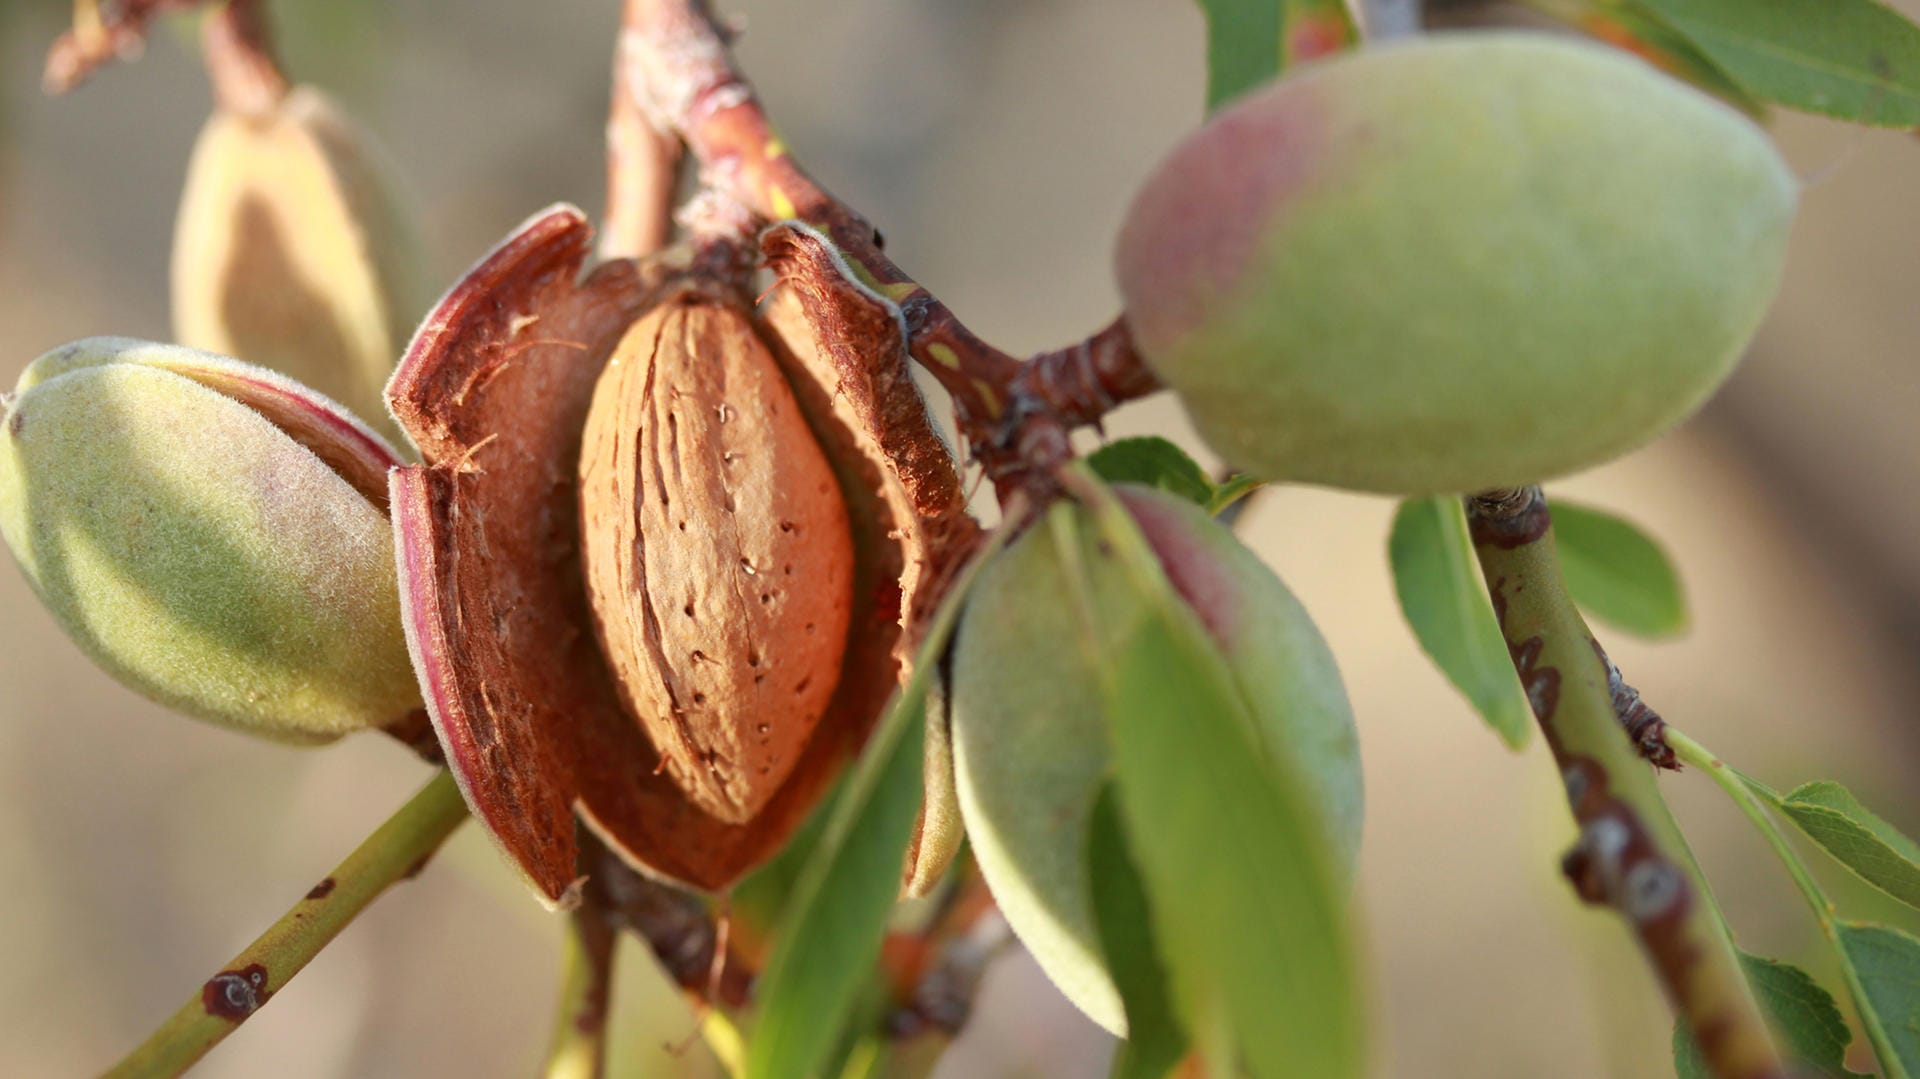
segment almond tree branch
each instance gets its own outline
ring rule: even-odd
[[[1092,380],[1075,370],[1071,356],[1040,365],[1029,375],[1020,360],[978,338],[942,303],[885,256],[878,233],[860,215],[828,193],[801,169],[775,131],[728,49],[729,37],[704,0],[631,0],[621,56],[622,78],[656,129],[677,132],[700,165],[702,181],[769,221],[797,220],[818,231],[864,292],[864,300],[902,323],[909,352],[953,398],[960,427],[1005,500],[1015,488],[1047,482],[1058,463],[1071,456],[1065,433],[1072,424],[1096,420],[1105,402],[1143,393],[1151,381],[1125,344],[1124,332],[1105,331],[1088,342],[1089,353],[1102,356],[1107,369],[1094,368]]]
[[[698,897],[640,875],[585,829],[580,829],[580,870],[586,877],[581,909],[595,911],[613,927],[630,931],[650,948],[666,974],[700,1005],[738,1007],[747,1003],[755,972],[739,954],[725,945],[722,933],[706,903]]]
[[[266,1003],[384,890],[416,873],[467,815],[467,808],[449,772],[441,771],[274,925],[210,979],[139,1047],[107,1072],[108,1079],[155,1079],[180,1075]]]
[[[877,232],[862,217],[830,195],[800,168],[774,131],[753,90],[733,61],[726,34],[704,0],[634,0],[628,11],[622,75],[636,97],[638,107],[661,130],[677,131],[700,164],[702,179],[768,220],[798,219],[824,232],[865,283],[898,307],[908,319],[914,355],[941,379],[964,416],[975,424],[997,417],[1005,407],[1001,389],[1009,383],[1018,361],[970,333],[947,308],[904,274],[881,250]]]
[[[1639,751],[1624,731],[1609,687],[1619,676],[1602,654],[1567,592],[1559,568],[1546,501],[1538,487],[1484,493],[1466,500],[1473,541],[1503,634],[1543,734],[1560,769],[1581,838],[1562,864],[1581,899],[1617,910],[1635,932],[1671,1003],[1694,1035],[1711,1070],[1721,1079],[1783,1079],[1790,1074],[1745,980],[1726,926]]]
[[[54,95],[74,89],[98,69],[117,60],[133,59],[143,51],[150,21],[158,16],[217,4],[205,29],[206,63],[221,107],[254,114],[277,102],[286,90],[286,82],[270,50],[261,0],[86,0],[75,0],[73,28],[60,36],[49,49],[43,75],[43,89]]]
[[[607,128],[608,170],[606,210],[598,236],[601,258],[643,257],[665,246],[672,231],[672,212],[683,146],[675,135],[658,129],[641,107],[632,79],[639,62],[632,58],[645,41],[637,27],[646,12],[646,0],[626,0],[613,65],[612,94]]]
[[[101,0],[75,0],[73,28],[59,36],[49,50],[43,72],[43,89],[50,94],[65,93],[82,83],[96,70],[116,60],[136,57],[144,48],[147,21],[165,12],[191,9],[206,0],[122,0],[107,10],[102,10]]]
[[[203,54],[216,102],[222,110],[243,115],[263,115],[272,111],[287,94],[289,85],[272,50],[268,25],[261,0],[230,0],[209,13],[203,28]]]
[[[1124,402],[1156,392],[1161,386],[1136,350],[1124,318],[1116,317],[1110,324],[1083,341],[1063,349],[1040,353],[1029,360],[1019,375],[1016,388],[1041,402],[1070,426],[1097,423],[1102,416]]]

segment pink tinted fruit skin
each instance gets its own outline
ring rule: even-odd
[[[1120,233],[1116,249],[1116,270],[1128,293],[1157,297],[1150,312],[1128,311],[1129,328],[1149,356],[1170,348],[1201,324],[1221,295],[1232,292],[1257,254],[1262,241],[1260,225],[1327,176],[1340,174],[1326,159],[1326,109],[1312,86],[1293,84],[1284,96],[1261,92],[1214,117],[1201,136],[1188,141],[1139,191]],[[1264,147],[1264,153],[1248,154],[1247,146]],[[1195,198],[1195,191],[1205,192],[1204,202]]]
[[[1484,30],[1376,46],[1307,64],[1229,106],[1173,149],[1139,192],[1119,233],[1114,263],[1127,323],[1142,359],[1180,398],[1199,433],[1225,460],[1264,478],[1399,495],[1445,494],[1539,482],[1602,463],[1643,444],[1692,414],[1734,368],[1779,283],[1799,185],[1767,135],[1741,113],[1617,50],[1538,33]]]
[[[957,798],[979,866],[1009,924],[1062,992],[1095,1021],[1117,1034],[1125,1029],[1124,1009],[1100,958],[1082,846],[1094,796],[1110,774],[1100,676],[1087,649],[1087,617],[1072,600],[1060,532],[1043,523],[1031,527],[982,571],[955,637],[950,668],[949,710]],[[1333,657],[1303,608],[1270,569],[1201,508],[1164,491],[1126,484],[1113,487],[1176,592],[1211,637],[1247,710],[1253,742],[1311,795],[1338,865],[1349,871],[1360,838],[1362,785],[1352,717]],[[1103,551],[1082,508],[1062,502],[1049,513],[1082,515],[1078,541],[1088,598],[1103,625],[1124,626],[1152,601],[1109,548]],[[1170,724],[1191,718],[1169,713]]]
[[[1170,583],[1199,618],[1211,636],[1224,649],[1232,650],[1241,618],[1241,593],[1224,569],[1187,526],[1170,508],[1174,503],[1128,486],[1119,486],[1114,491],[1157,556]]]

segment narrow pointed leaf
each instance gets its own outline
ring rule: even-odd
[[[756,992],[760,1015],[751,1035],[746,1072],[748,1079],[802,1079],[819,1074],[835,1050],[880,952],[888,916],[899,893],[903,863],[921,802],[921,765],[927,697],[939,656],[949,640],[966,594],[982,565],[1004,545],[1004,529],[987,542],[948,592],[922,643],[911,678],[889,706],[834,803],[824,831],[797,882],[777,928],[774,947]]]
[[[1088,484],[1094,515],[1093,544],[1068,534],[1074,515],[1053,514],[1064,562],[1071,567],[1086,558],[1116,559],[1141,599],[1126,618],[1112,619],[1104,609],[1084,624],[1101,674],[1103,703],[1112,740],[1121,818],[1153,912],[1153,933],[1167,962],[1181,1017],[1190,1030],[1228,1023],[1248,1073],[1259,1078],[1306,1075],[1336,1079],[1363,1074],[1366,1038],[1358,971],[1346,916],[1347,902],[1317,811],[1295,769],[1263,749],[1249,710],[1214,643],[1193,613],[1179,602],[1127,512],[1104,490]],[[1081,611],[1093,614],[1093,595],[1083,570],[1070,576]]]
[[[1647,8],[1641,0],[1522,0],[1530,6],[1575,25],[1591,37],[1641,57],[1667,73],[1688,82],[1724,100],[1756,118],[1764,118],[1765,106],[1737,83],[1685,35]]]
[[[1920,846],[1860,803],[1845,787],[1830,781],[1809,782],[1783,795],[1750,780],[1748,785],[1782,812],[1804,833],[1848,869],[1887,894],[1920,910]]]
[[[1129,1037],[1117,1047],[1111,1072],[1112,1079],[1160,1079],[1170,1073],[1186,1055],[1187,1039],[1174,1014],[1165,968],[1152,933],[1148,901],[1128,847],[1111,783],[1101,789],[1091,818],[1088,841],[1090,889],[1103,953],[1126,1010]]]
[[[779,920],[775,947],[759,989],[764,1006],[749,1045],[747,1076],[758,1079],[813,1076],[834,1048],[868,972],[878,956],[888,916],[897,894],[901,863],[919,805],[919,763],[924,722],[924,694],[904,694],[873,734],[856,772],[834,806],[827,833],[801,879],[786,915]]]
[[[1704,54],[1753,95],[1791,107],[1855,122],[1892,127],[1920,126],[1920,30],[1891,7],[1873,0],[1660,0],[1641,0],[1642,4],[1687,36]]]
[[[1852,1035],[1832,996],[1807,973],[1793,965],[1744,953],[1740,957],[1742,968],[1783,1045],[1806,1074],[1821,1079],[1866,1079],[1845,1067],[1844,1060]],[[1711,1074],[1686,1026],[1676,1023],[1672,1042],[1678,1079],[1711,1079]]]
[[[1850,966],[1862,992],[1855,1001],[1872,1042],[1889,1079],[1913,1079],[1920,1074],[1920,939],[1896,929],[1867,924],[1838,922],[1838,939],[1844,961]]]
[[[1524,747],[1534,724],[1479,574],[1459,500],[1447,496],[1405,500],[1396,514],[1388,547],[1401,608],[1423,650],[1510,747]]]
[[[1351,47],[1358,42],[1357,30],[1343,0],[1199,0],[1207,23],[1208,110],[1275,77],[1292,64]]]
[[[1888,894],[1920,910],[1920,846],[1863,805],[1844,787],[1829,780],[1805,784],[1788,793],[1782,807],[1801,829],[1847,867]]]
[[[1551,511],[1563,570],[1570,593],[1583,610],[1611,626],[1640,637],[1654,638],[1669,637],[1686,629],[1687,615],[1678,573],[1659,544],[1630,522],[1606,512],[1556,500]]]
[[[1164,438],[1149,436],[1116,440],[1102,447],[1087,458],[1088,465],[1107,483],[1135,483],[1163,490],[1207,507],[1215,495],[1214,485],[1201,467],[1179,446]]]

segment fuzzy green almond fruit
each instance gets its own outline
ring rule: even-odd
[[[1118,1035],[1127,1029],[1121,998],[1105,969],[1092,904],[1085,848],[1094,802],[1111,771],[1099,683],[1055,538],[1041,521],[985,568],[968,602],[952,653],[950,699],[955,783],[968,838],[996,902],[1013,929],[1059,989],[1095,1022]],[[1290,763],[1315,791],[1338,862],[1350,870],[1359,842],[1363,794],[1357,742],[1347,699],[1332,654],[1299,602],[1262,562],[1200,508],[1174,495],[1132,484],[1113,488],[1158,557],[1175,591],[1191,606],[1218,646],[1272,756]],[[1109,560],[1082,556],[1098,616],[1118,623],[1143,601],[1130,579]],[[1064,501],[1048,512],[1088,516],[1079,506]]]
[[[1179,395],[1204,439],[1235,465],[1273,479],[1411,495],[1526,484],[1595,465],[1643,444],[1694,412],[1730,372],[1776,290],[1797,198],[1797,183],[1763,132],[1739,112],[1616,50],[1526,32],[1462,32],[1380,47],[1315,64],[1228,107],[1174,150],[1137,194],[1118,239],[1115,263],[1129,327],[1147,364]]]
[[[33,361],[11,395],[0,395],[0,532],[35,591],[76,643],[107,671],[137,692],[191,715],[282,742],[320,743],[358,729],[395,722],[421,706],[402,631],[384,485],[394,451],[337,405],[269,371],[193,350],[116,338],[94,338],[64,346]]]

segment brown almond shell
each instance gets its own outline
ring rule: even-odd
[[[871,693],[874,710],[883,708],[896,680],[908,677],[921,630],[944,590],[943,584],[981,540],[979,525],[966,511],[966,495],[950,453],[939,434],[911,377],[901,312],[858,281],[816,231],[782,223],[762,233],[761,248],[781,284],[761,309],[779,358],[787,365],[799,399],[841,472],[858,545],[865,536],[870,545],[857,550],[856,592],[892,589],[905,631],[870,636],[864,656],[850,645],[842,694]],[[962,835],[953,783],[943,692],[929,701],[923,804],[903,867],[903,892],[920,896],[932,890],[959,849]],[[864,671],[887,672],[885,684],[845,685]]]
[[[856,338],[821,344],[807,319],[770,315],[768,338],[844,488],[856,551],[855,587],[845,666],[839,687],[789,779],[752,820],[732,825],[701,812],[660,770],[660,756],[625,710],[594,638],[579,556],[577,471],[581,431],[597,378],[620,336],[659,293],[665,270],[628,261],[608,262],[582,279],[592,231],[578,210],[558,206],[529,220],[452,289],[423,324],[388,389],[389,405],[427,463],[394,472],[392,496],[408,636],[436,733],[471,808],[548,903],[567,906],[576,894],[574,812],[635,867],[700,888],[721,889],[780,849],[860,743],[898,682],[901,612],[924,602],[919,588],[973,538],[950,457],[946,459],[948,500],[926,495],[942,485],[924,442],[903,454],[899,435],[879,435],[893,416],[917,411],[925,434],[932,433],[897,346],[877,356]],[[843,374],[863,366],[900,369],[881,386]]]
[[[755,817],[790,776],[832,699],[843,665],[850,615],[854,557],[844,497],[814,433],[744,304],[713,290],[690,288],[660,300],[627,330],[598,383],[582,439],[580,482],[586,580],[600,642],[630,710],[667,758],[667,772],[696,804],[719,818],[740,823]]]

